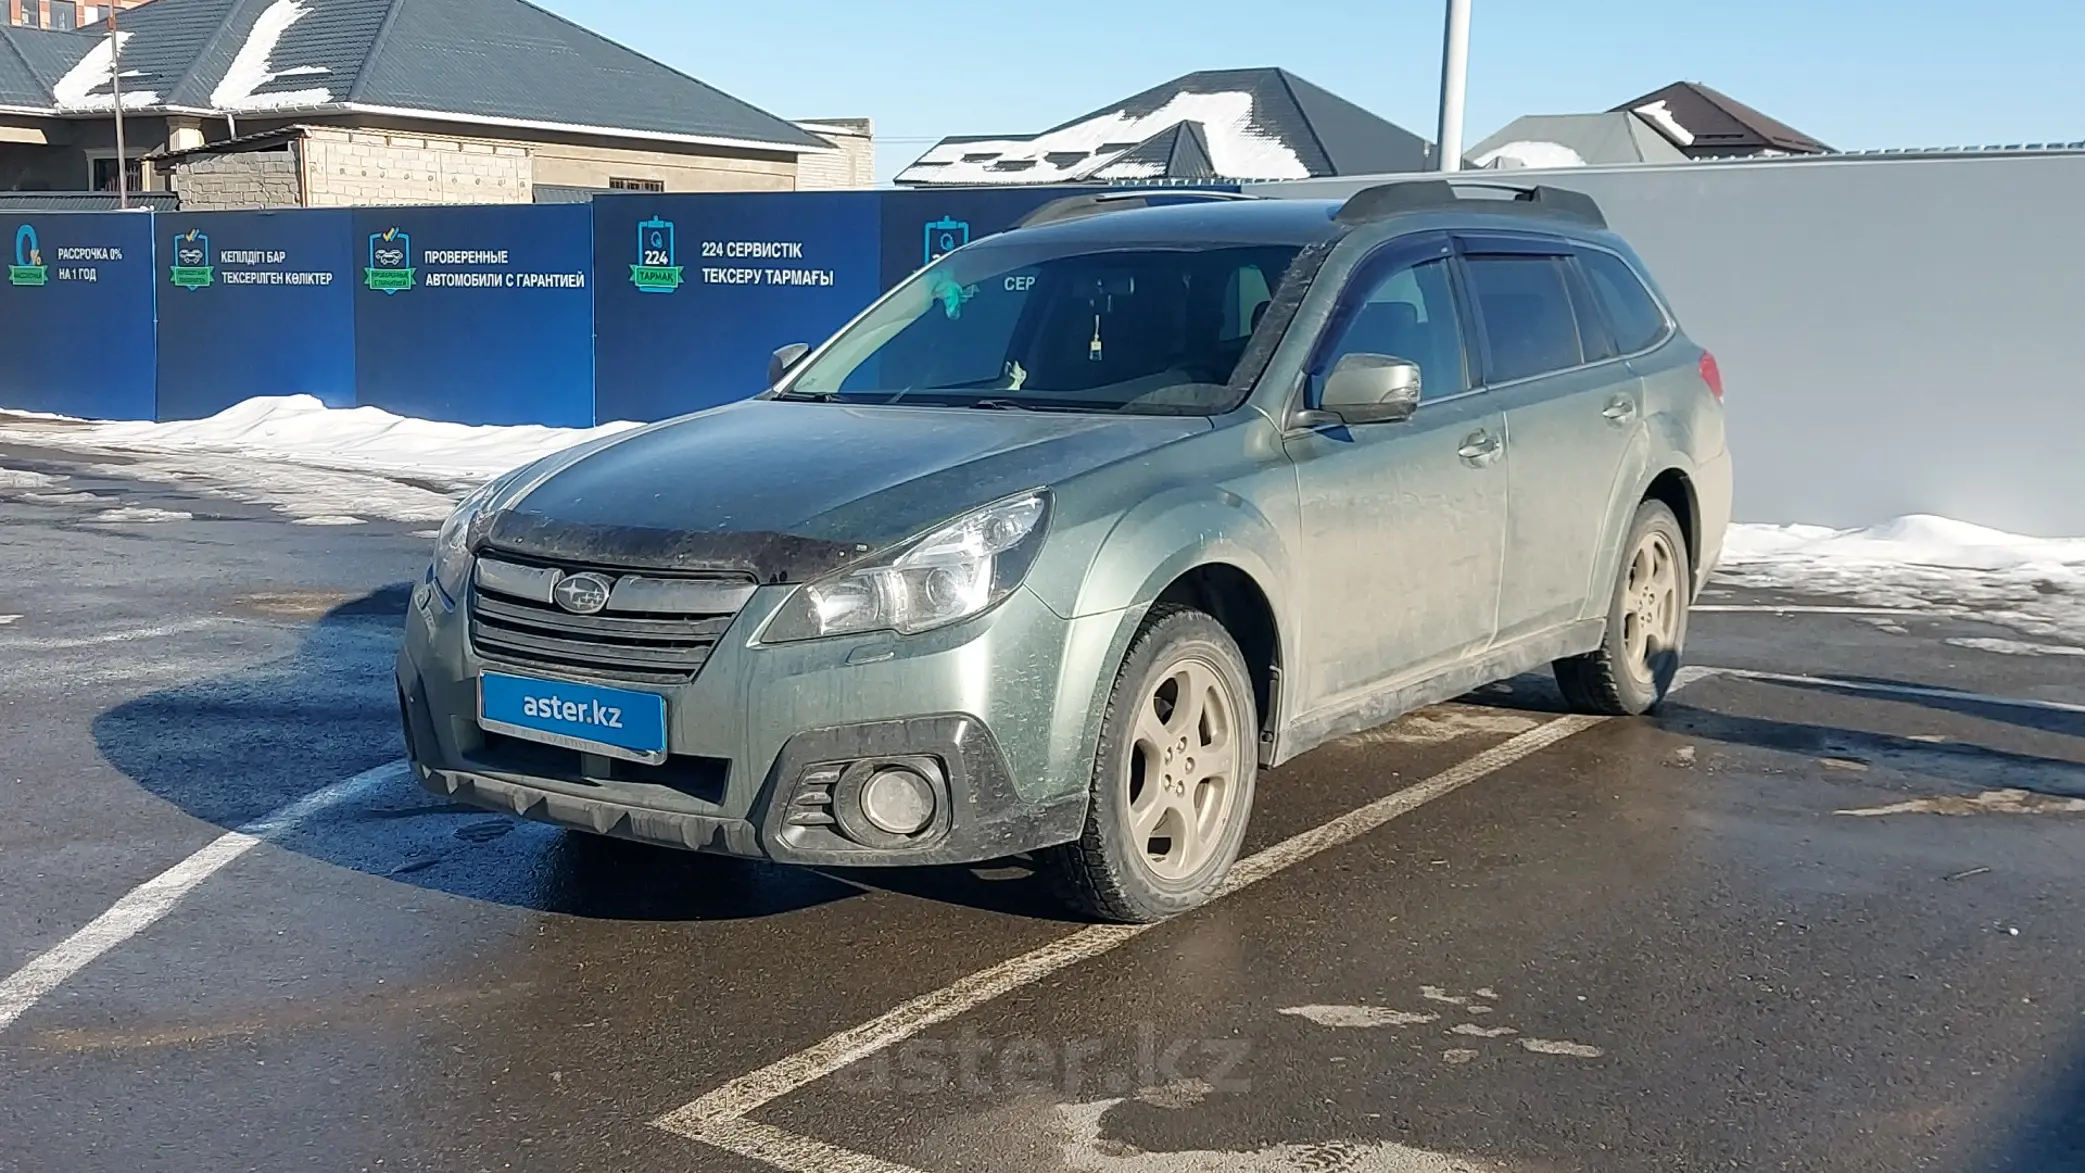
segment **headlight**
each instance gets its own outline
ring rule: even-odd
[[[869,561],[799,587],[766,625],[760,640],[773,643],[885,630],[911,635],[969,618],[993,607],[1021,583],[1039,550],[1049,509],[1048,495],[1038,491],[1000,501],[967,514]]]
[[[445,605],[453,607],[468,580],[472,567],[471,547],[474,536],[474,526],[487,502],[491,500],[509,478],[504,476],[487,483],[463,499],[439,531],[430,574],[443,596]]]

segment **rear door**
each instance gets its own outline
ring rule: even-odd
[[[1461,262],[1481,335],[1483,382],[1504,418],[1512,456],[1508,464],[1509,507],[1497,638],[1503,642],[1559,627],[1591,612],[1606,588],[1593,582],[1598,551],[1626,455],[1641,438],[1643,406],[1641,383],[1623,357],[1581,271],[1572,242],[1534,234],[1488,234],[1460,237]]]
[[[1420,365],[1423,398],[1414,416],[1401,422],[1307,428],[1289,432],[1284,443],[1297,472],[1300,505],[1300,635],[1307,659],[1300,683],[1309,708],[1338,708],[1389,680],[1414,678],[1490,644],[1496,617],[1507,503],[1505,421],[1484,393],[1473,387],[1450,238],[1440,236],[1391,243],[1357,268],[1312,357],[1306,405],[1314,408],[1325,377],[1343,355],[1359,352],[1395,355]]]

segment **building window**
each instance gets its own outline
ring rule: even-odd
[[[113,155],[91,159],[92,190],[102,192],[113,192],[117,190],[115,159]],[[133,192],[143,190],[142,163],[137,157],[126,160],[125,170],[127,177],[129,190]]]
[[[54,30],[69,31],[75,29],[77,22],[77,8],[70,0],[52,0],[49,9],[49,27]]]
[[[42,27],[41,8],[42,0],[19,0],[19,15],[14,23],[34,28]]]
[[[630,178],[613,178],[609,179],[609,189],[619,191],[654,192],[662,193],[666,190],[664,182],[659,180]]]

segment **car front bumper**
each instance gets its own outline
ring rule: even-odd
[[[976,862],[1070,841],[1080,833],[1105,690],[1133,624],[1126,612],[1064,620],[1023,587],[983,616],[910,638],[883,634],[768,646],[752,639],[793,587],[766,586],[741,610],[692,681],[670,685],[599,682],[663,695],[667,705],[668,760],[657,767],[599,757],[487,731],[477,722],[478,679],[485,670],[557,678],[478,656],[469,637],[465,603],[450,610],[432,585],[416,588],[398,664],[399,694],[410,756],[424,787],[453,800],[599,834],[788,863],[853,866]],[[835,783],[851,764],[911,760],[936,787],[938,812],[928,830],[904,841],[863,842],[821,814],[848,789]]]

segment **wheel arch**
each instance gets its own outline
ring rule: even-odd
[[[1700,539],[1701,521],[1698,495],[1692,480],[1685,471],[1676,467],[1669,467],[1652,478],[1639,499],[1638,504],[1654,500],[1664,503],[1675,515],[1688,548],[1688,562],[1697,586],[1706,569],[1699,564],[1703,547]]]
[[[1252,575],[1232,562],[1212,561],[1198,564],[1177,575],[1154,595],[1153,603],[1173,603],[1207,613],[1230,635],[1244,657],[1251,678],[1258,726],[1258,754],[1263,765],[1270,764],[1282,695],[1283,655],[1279,620],[1267,592]]]
[[[1280,529],[1246,496],[1223,490],[1174,490],[1145,499],[1114,522],[1101,538],[1075,585],[1070,610],[1073,615],[1120,614],[1113,642],[1118,659],[1153,604],[1163,600],[1188,605],[1212,615],[1237,642],[1253,672],[1256,709],[1265,756],[1267,731],[1279,728],[1284,712],[1286,666],[1296,663],[1285,578],[1279,568],[1290,564]],[[1104,704],[1105,687],[1096,698]]]

